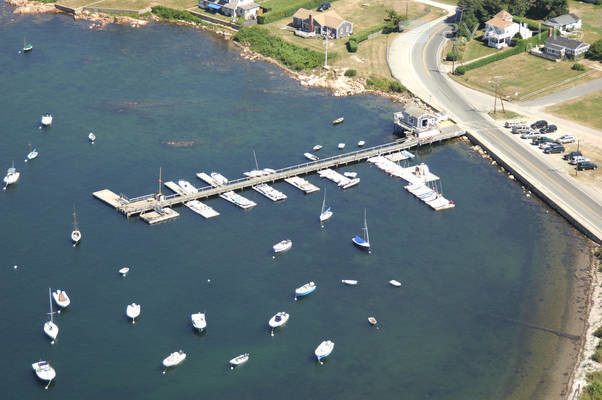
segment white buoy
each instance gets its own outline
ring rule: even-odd
[[[208,279],[207,282],[210,283],[211,281],[211,279]]]
[[[14,265],[13,269],[14,267],[14,269],[18,269],[18,265]]]
[[[45,387],[45,389],[46,391],[49,387],[52,381],[51,379]]]
[[[165,369],[164,371],[163,369],[162,374],[165,375],[166,373]]]
[[[271,333],[272,338],[274,335],[274,331],[272,328]]]
[[[234,366],[230,366],[230,370],[233,370],[234,368]]]
[[[59,308],[57,311],[57,314],[60,314],[61,312],[61,311]]]
[[[51,345],[54,345],[55,341],[53,339],[51,342]]]
[[[277,257],[273,256],[271,257],[274,259]]]

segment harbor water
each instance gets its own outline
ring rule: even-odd
[[[280,168],[305,161],[303,154],[321,143],[320,156],[339,154],[337,144],[345,141],[350,152],[361,139],[369,146],[392,141],[392,114],[400,105],[371,95],[336,99],[324,90],[304,88],[272,65],[241,59],[238,48],[209,33],[162,23],[145,27],[109,26],[100,31],[64,15],[14,16],[11,7],[0,5],[0,117],[0,164],[3,173],[13,161],[22,178],[0,194],[0,288],[2,295],[0,389],[3,399],[120,399],[209,398],[447,399],[542,399],[561,346],[570,339],[530,327],[537,326],[570,334],[581,334],[569,324],[578,253],[585,252],[586,241],[561,218],[460,141],[419,149],[416,157],[440,177],[444,193],[457,207],[437,213],[403,189],[404,183],[363,162],[337,171],[357,171],[362,183],[346,191],[315,175],[304,177],[323,190],[307,195],[283,182],[272,185],[289,197],[276,204],[250,189],[241,194],[259,204],[246,212],[219,198],[205,201],[222,215],[208,220],[179,206],[180,218],[151,227],[137,218],[127,219],[91,196],[94,191],[107,188],[130,197],[157,192],[159,167],[165,180],[185,179],[201,187],[195,173],[217,171],[232,179],[255,167],[254,150],[260,168]],[[72,306],[53,318],[61,330],[55,345],[50,345],[41,328],[49,313],[48,286],[68,291]],[[47,392],[32,372],[31,363],[48,359],[58,376]],[[371,255],[354,247],[350,239],[361,232],[365,208],[372,247]],[[180,348],[189,355],[181,365],[162,376],[161,360]],[[325,339],[337,344],[323,366],[315,362],[314,349]],[[290,321],[271,337],[266,323],[278,311],[290,313]],[[206,311],[208,326],[204,335],[193,333],[189,314]],[[321,228],[318,220],[324,191],[335,215]],[[70,244],[73,205],[83,237],[78,248]],[[305,298],[294,302],[294,289],[313,280],[318,290]],[[141,315],[133,326],[124,315],[127,303],[141,303]],[[274,259],[271,246],[284,239],[292,239],[292,249]],[[228,359],[250,352],[250,361],[233,371],[228,368]],[[47,111],[55,117],[51,128],[39,129],[40,116]],[[39,150],[39,158],[24,164],[29,142]],[[20,53],[24,35],[35,48],[28,54]],[[358,286],[343,286],[341,279],[358,279]],[[116,272],[125,265],[131,270],[125,279]],[[387,284],[393,278],[403,283],[399,289]],[[345,123],[333,126],[331,121],[344,115]],[[367,322],[371,315],[379,321],[378,329]],[[91,130],[98,137],[93,145],[87,139]]]

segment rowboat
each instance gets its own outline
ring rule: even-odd
[[[313,151],[317,151],[323,148],[323,146],[321,145],[316,145],[313,147]]]
[[[313,281],[308,283],[307,283],[300,287],[295,290],[295,295],[296,295],[295,299],[298,297],[296,296],[301,297],[306,296],[315,291],[317,287],[315,283]]]
[[[274,245],[273,248],[274,253],[280,253],[289,250],[292,246],[292,241],[289,239],[285,240],[283,240]]]
[[[347,285],[354,286],[358,284],[358,281],[356,280],[342,280],[342,284],[343,283]]]
[[[401,285],[401,283],[399,281],[395,280],[390,280],[389,283],[394,286],[396,287],[400,287]]]
[[[334,348],[334,342],[327,340],[328,341],[323,341],[315,350],[315,354],[319,362],[322,364],[321,360],[324,358],[329,356],[332,352]]]
[[[332,124],[334,125],[342,123],[344,121],[344,117],[340,117],[338,118],[334,120],[333,120]]]
[[[126,267],[120,268],[118,272],[124,277],[126,276],[130,269],[131,268]]]
[[[371,325],[377,325],[377,320],[373,317],[369,317],[368,320]]]
[[[168,368],[173,367],[178,365],[185,360],[187,355],[181,350],[179,350],[179,351],[171,353],[169,356],[164,359],[162,363],[165,368]],[[165,371],[162,372],[165,373]]]
[[[341,150],[345,148],[345,143],[339,143],[338,145],[338,149],[342,149]]]
[[[318,160],[318,157],[316,155],[306,152],[305,154],[304,152],[304,157],[310,160],[314,161]]]
[[[247,353],[243,354],[242,354],[234,358],[229,361],[231,370],[232,369],[234,369],[234,367],[238,366],[248,361],[249,357],[249,354]]]

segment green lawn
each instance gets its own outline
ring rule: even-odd
[[[467,62],[478,58],[496,53],[498,50],[494,48],[490,47],[484,42],[482,40],[482,36],[479,36],[474,39],[466,43],[462,61]]]
[[[547,108],[547,111],[566,119],[570,119],[579,123],[585,125],[602,130],[602,92],[599,91],[590,95],[579,98]]]
[[[582,24],[583,38],[579,39],[591,44],[600,38],[602,40],[602,5],[595,5],[572,0],[568,1],[570,11],[582,18]]]
[[[565,81],[570,78],[575,78],[584,74],[584,72],[571,70],[573,63],[569,61],[559,62],[554,62],[524,53],[522,53],[484,66],[467,72],[464,76],[453,78],[462,83],[488,93],[493,93],[492,82],[498,82],[500,91],[505,98],[516,100],[522,100],[530,96],[534,92]],[[549,90],[543,91],[532,98],[570,87],[602,76],[601,71],[593,71],[585,76]]]

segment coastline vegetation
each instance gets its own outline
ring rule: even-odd
[[[385,92],[396,93],[402,93],[408,91],[399,81],[391,79],[383,78],[375,76],[371,76],[366,80],[366,84],[369,88]]]
[[[234,37],[235,40],[244,45],[248,45],[250,49],[259,53],[267,57],[273,58],[281,62],[288,67],[298,71],[306,69],[311,69],[322,65],[324,58],[323,53],[301,47],[271,35],[267,29],[257,27],[241,28]],[[336,53],[329,53],[329,60],[336,58]]]
[[[292,16],[299,8],[312,9],[322,4],[324,0],[270,0],[262,3],[262,7],[264,14],[258,16],[257,19],[258,24],[267,24],[279,20],[283,18]],[[330,0],[330,2],[337,1],[335,0]]]
[[[199,17],[194,15],[187,11],[183,10],[178,10],[162,6],[155,6],[151,8],[153,14],[163,19],[173,21],[181,20],[183,21],[196,23],[202,25],[208,26],[208,24]]]

